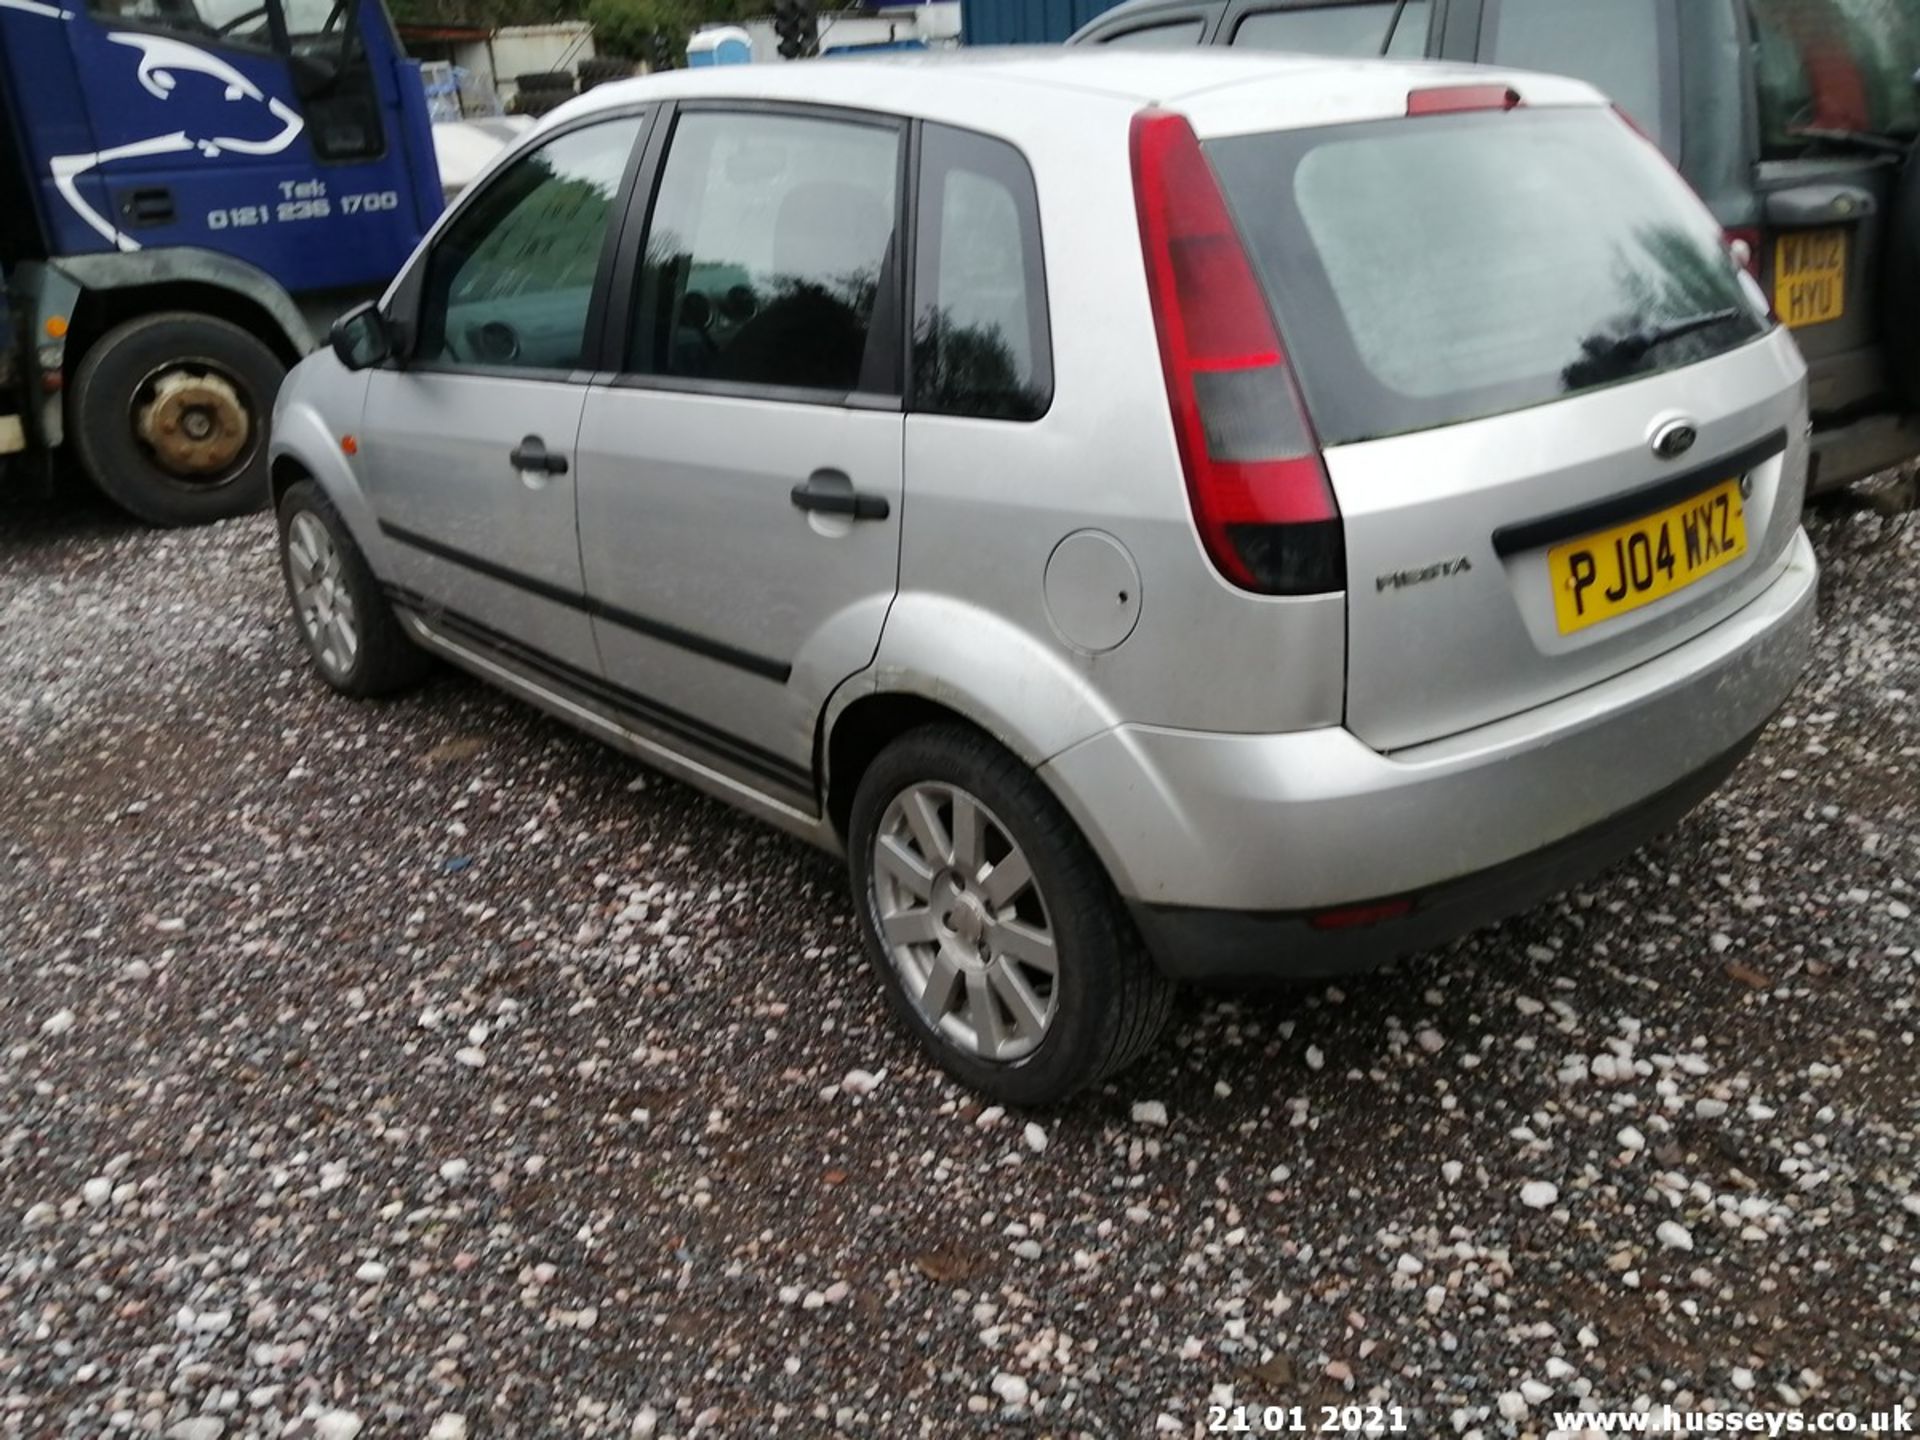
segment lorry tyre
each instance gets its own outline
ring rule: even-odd
[[[1886,236],[1885,293],[1890,362],[1901,406],[1909,410],[1920,410],[1920,142],[1916,142],[1897,180]]]
[[[286,368],[268,345],[229,321],[187,312],[162,312],[127,321],[104,334],[87,349],[69,393],[68,430],[86,474],[107,497],[138,518],[158,526],[194,526],[263,509],[268,497],[267,425]]]
[[[548,93],[570,96],[574,93],[575,80],[573,75],[565,71],[525,73],[515,77],[516,88],[521,94]]]
[[[582,93],[597,85],[631,77],[639,72],[637,61],[615,56],[596,55],[579,61],[577,72]]]

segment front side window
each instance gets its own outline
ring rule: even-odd
[[[1037,204],[1031,172],[1019,152],[1004,142],[939,125],[927,125],[923,135],[915,290],[913,405],[918,411],[1026,421],[1043,415],[1051,399],[1052,373]]]
[[[425,293],[414,359],[466,368],[570,371],[583,364],[591,302],[618,191],[642,124],[640,117],[624,117],[563,134],[510,164],[451,222],[428,256]]]
[[[1195,18],[1130,30],[1102,39],[1100,43],[1117,48],[1163,49],[1192,47],[1199,43],[1203,27],[1202,20]]]
[[[1428,0],[1411,0],[1402,8],[1391,0],[1382,2],[1284,9],[1247,14],[1237,26],[1231,42],[1236,46],[1324,55],[1357,56],[1393,55],[1418,57],[1425,52],[1429,19]],[[1401,11],[1396,25],[1396,8]]]
[[[363,160],[381,155],[385,145],[378,95],[360,27],[357,0],[89,0],[91,12],[102,20],[169,32],[198,45],[232,46],[286,55],[296,100],[302,109],[306,133],[316,158],[323,161]]]
[[[202,43],[209,42],[268,48],[272,45],[268,6],[258,0],[90,0],[89,10],[101,19],[168,31]]]
[[[377,157],[384,150],[379,101],[359,21],[361,10],[355,0],[282,0],[295,83],[306,112],[309,133],[318,159],[342,161]]]
[[[1668,142],[1676,119],[1669,110],[1662,82],[1667,47],[1659,0],[1495,0],[1489,41],[1483,42],[1482,62],[1571,76],[1591,83],[1619,105],[1647,133]]]
[[[654,200],[626,369],[635,374],[849,394],[885,357],[868,354],[877,300],[891,277],[899,194],[901,132],[896,127],[789,114],[693,111],[678,118]]]
[[[1768,158],[1797,158],[1812,148],[1862,133],[1894,140],[1911,140],[1920,128],[1920,100],[1912,81],[1920,66],[1920,9],[1907,0],[1753,0],[1757,84],[1764,155]]]

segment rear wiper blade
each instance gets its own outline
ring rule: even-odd
[[[1878,133],[1837,128],[1817,128],[1809,127],[1788,131],[1790,138],[1803,139],[1853,147],[1876,154],[1905,157],[1912,147],[1912,140]]]
[[[1749,313],[1736,306],[1657,325],[1648,325],[1618,336],[1599,335],[1589,336],[1580,342],[1582,356],[1568,365],[1563,373],[1563,383],[1571,391],[1626,378],[1653,349],[1672,340],[1741,318]]]
[[[1636,361],[1667,342],[1741,318],[1747,312],[1737,307],[1730,307],[1657,325],[1646,326],[1616,337],[1596,337],[1585,344],[1596,357],[1624,361]]]

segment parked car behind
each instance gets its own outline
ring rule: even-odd
[[[1068,43],[1128,48],[1223,46],[1346,55],[1430,56],[1552,71],[1589,80],[1614,98],[1680,168],[1742,251],[1809,361],[1815,431],[1812,488],[1831,490],[1920,454],[1920,163],[1914,146],[1920,127],[1920,7],[1907,0],[1130,0],[1082,29]]]
[[[1798,522],[1808,459],[1805,364],[1708,214],[1653,147],[1580,81],[1461,67],[1058,49],[918,63],[718,68],[605,87],[561,110],[460,200],[382,300],[337,325],[334,350],[299,367],[275,416],[273,477],[292,607],[320,675],[353,696],[391,692],[438,654],[850,862],[856,914],[876,971],[905,1022],[954,1075],[1005,1101],[1051,1101],[1114,1071],[1153,1043],[1174,983],[1352,972],[1530,905],[1669,826],[1724,778],[1796,681],[1812,626],[1816,562]]]

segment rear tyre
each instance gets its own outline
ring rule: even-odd
[[[117,505],[150,524],[167,527],[205,524],[263,509],[268,497],[267,425],[285,369],[278,355],[259,339],[227,321],[186,312],[162,312],[129,321],[107,332],[90,346],[78,369],[68,400],[68,425],[82,468],[92,482]]]
[[[348,529],[317,484],[303,480],[288,488],[276,511],[282,570],[299,635],[321,677],[334,689],[359,699],[390,695],[415,685],[431,668],[431,660],[406,635]]]
[[[1153,1045],[1170,1014],[1175,987],[1150,962],[1100,863],[1059,803],[1026,765],[984,736],[957,723],[914,730],[884,749],[860,779],[850,817],[849,848],[854,899],[868,955],[897,1013],[943,1070],[996,1101],[1025,1106],[1053,1104],[1127,1066]]]

